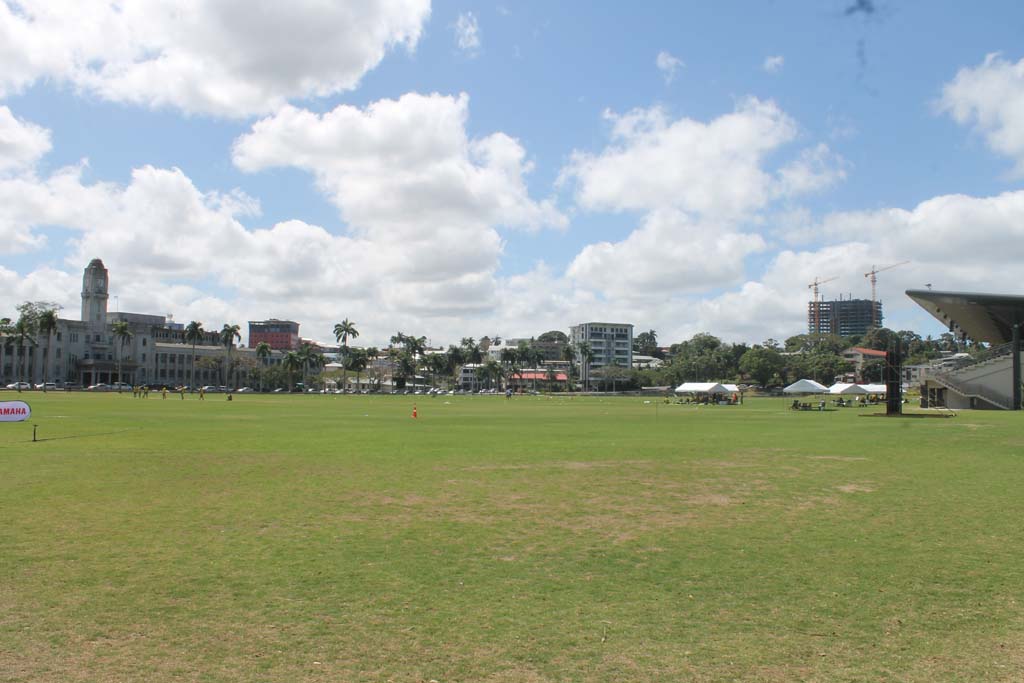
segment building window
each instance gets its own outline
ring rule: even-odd
[[[61,341],[62,339],[62,334],[61,332],[57,332],[56,335],[56,341]]]
[[[143,338],[142,341],[142,345],[144,348],[147,344],[147,342],[146,338]]]

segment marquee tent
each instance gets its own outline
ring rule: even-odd
[[[831,395],[865,395],[869,393],[865,388],[860,385],[845,383],[837,383],[828,388],[828,393]]]
[[[718,394],[725,394],[730,392],[722,385],[717,383],[707,383],[685,382],[674,390],[675,393],[695,393]]]
[[[862,387],[870,394],[887,394],[887,386],[884,384],[863,384]]]
[[[801,379],[783,389],[783,393],[790,394],[817,394],[828,393],[829,388],[813,380],[807,379]]]

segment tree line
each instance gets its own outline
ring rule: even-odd
[[[575,383],[585,389],[609,390],[634,389],[644,386],[674,386],[685,381],[741,381],[766,387],[780,386],[804,377],[827,384],[852,369],[841,353],[852,346],[885,350],[899,337],[907,364],[925,362],[949,352],[979,352],[985,345],[960,342],[948,332],[935,339],[906,330],[874,329],[862,337],[798,334],[779,342],[770,338],[759,344],[728,343],[706,332],[666,347],[659,346],[656,330],[642,331],[634,337],[633,353],[660,359],[662,365],[637,369],[611,366],[583,372],[595,355],[587,343],[571,344],[566,333],[553,329],[535,338],[561,349],[556,365],[530,340],[503,347],[497,359],[484,352],[487,346],[501,342],[500,337],[463,338],[443,351],[428,352],[426,337],[398,332],[391,336],[388,349],[350,347],[360,333],[355,323],[346,318],[332,328],[340,349],[341,385],[348,388],[348,373],[355,374],[358,387],[365,372],[375,390],[383,389],[385,374],[379,359],[386,359],[393,388],[402,388],[422,377],[431,385],[457,386],[460,369],[470,363],[480,384],[499,389],[517,378],[522,386],[526,370],[530,368],[534,388],[571,391]],[[214,371],[224,384],[257,383],[260,389],[305,387],[323,383],[326,358],[310,343],[285,352],[279,363],[271,363],[272,349],[264,341],[255,345],[255,360],[231,354],[240,338],[240,325],[225,323],[215,336],[224,350],[223,358],[205,356],[197,361],[195,348],[209,335],[200,321],[191,321],[184,329],[184,342],[191,346],[190,386],[196,387],[196,368]],[[0,318],[0,335],[5,352],[13,355],[19,382],[26,375],[29,350],[42,345],[44,383],[50,379],[51,369],[46,366],[57,325],[59,306],[49,302],[26,302],[17,306],[18,318]],[[117,320],[111,326],[119,382],[125,349],[134,337],[128,322]],[[884,361],[868,360],[861,369],[862,381],[880,381]]]

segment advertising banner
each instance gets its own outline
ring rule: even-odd
[[[22,401],[2,401],[0,404],[0,422],[15,422],[28,420],[31,415],[31,409],[29,405]]]

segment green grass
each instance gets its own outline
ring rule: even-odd
[[[867,408],[794,414],[783,399],[751,400],[739,408],[666,405],[635,398],[417,397],[420,419],[409,418],[414,397],[208,396],[208,400],[32,392],[32,422],[0,425],[0,680],[5,681],[858,681],[1016,681],[1024,678],[1024,435],[1021,415],[978,411],[947,419],[862,419]]]

